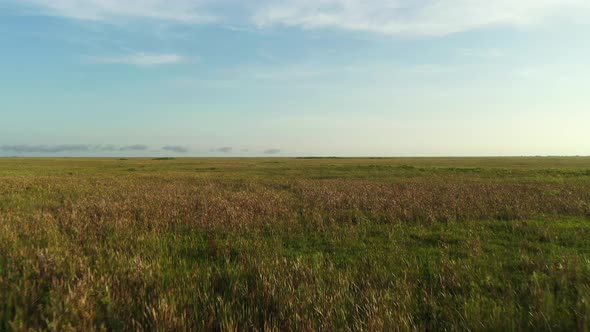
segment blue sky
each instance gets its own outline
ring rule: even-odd
[[[298,156],[302,155],[375,156],[590,155],[590,3],[586,0],[389,0],[251,0],[0,0],[0,155],[45,156]]]

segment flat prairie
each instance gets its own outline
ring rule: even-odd
[[[352,331],[439,330],[548,330],[585,331],[590,330],[590,157],[529,157],[525,158],[283,158],[222,159],[12,158],[0,158],[0,331],[48,330],[53,331],[231,331],[348,330]]]

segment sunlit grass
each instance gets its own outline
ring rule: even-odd
[[[392,330],[587,330],[590,318],[590,160],[584,158],[528,159],[265,159],[0,159],[0,330]]]

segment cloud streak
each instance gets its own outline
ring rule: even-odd
[[[189,62],[189,58],[179,54],[156,54],[136,53],[136,54],[117,56],[108,56],[90,57],[90,61],[93,63],[102,64],[111,64],[130,65],[142,67],[148,67],[162,65],[171,65]]]
[[[92,146],[88,145],[54,145],[52,146],[48,145],[4,145],[0,146],[0,150],[5,152],[18,153],[44,153],[51,154],[55,153],[72,152],[87,152],[92,150]]]
[[[121,146],[109,144],[105,145],[101,144],[94,145],[88,144],[71,144],[49,145],[41,145],[18,144],[16,145],[0,145],[0,152],[20,154],[43,154],[76,153],[98,155],[102,153],[109,152],[117,154],[123,152],[136,152],[147,151],[151,148],[146,145],[140,144]],[[168,145],[160,148],[160,151],[176,153],[187,153],[191,151],[190,147],[179,145]],[[229,147],[221,147],[210,151],[219,153],[228,154],[233,152],[235,148]],[[262,151],[266,155],[272,155],[281,153],[281,149],[272,148]],[[243,153],[249,150],[242,150]]]
[[[138,144],[137,145],[133,145],[125,146],[119,148],[119,151],[145,151],[149,149],[150,148],[146,145]]]
[[[12,0],[12,2],[28,5],[45,15],[58,16],[81,20],[103,21],[107,21],[127,19],[145,19],[169,21],[190,24],[198,24],[212,22],[218,20],[215,16],[208,13],[203,9],[203,1],[199,0],[108,0]]]
[[[97,145],[93,147],[94,150],[101,151],[116,151],[120,149],[117,146],[108,144],[110,145]]]
[[[163,149],[162,150],[170,152],[181,153],[185,153],[189,152],[189,148],[182,146],[165,146],[161,148]]]
[[[104,152],[129,151],[145,151],[150,148],[146,145],[141,145],[141,144],[125,146],[107,145],[72,144],[50,145],[38,145],[19,144],[15,145],[0,145],[0,151],[11,153],[25,153],[23,154],[32,153],[48,154],[65,153],[72,153],[79,152],[77,153]]]
[[[497,0],[493,1],[483,0],[425,0],[421,1],[409,0],[388,1],[320,0],[288,0],[279,3],[273,2],[259,9],[253,16],[253,21],[260,27],[279,26],[296,27],[309,30],[323,28],[374,33],[386,35],[405,36],[440,36],[494,26],[520,27],[534,25],[553,17],[562,16],[566,17],[581,16],[588,17],[590,13],[590,3],[586,0]]]
[[[280,153],[281,151],[280,149],[276,149],[272,148],[274,149],[268,149],[264,151],[264,154],[271,155]]]
[[[429,36],[441,36],[494,26],[518,28],[541,24],[555,18],[587,20],[590,16],[590,2],[586,0],[422,0],[287,0],[280,1],[268,0],[237,1],[233,0],[128,0],[124,1],[110,0],[7,0],[19,5],[27,4],[31,10],[41,14],[57,16],[82,20],[109,21],[148,19],[184,24],[221,24],[248,30],[253,27],[268,28],[278,26],[299,28],[304,30],[325,29],[352,31],[404,37]]]
[[[233,148],[231,147],[223,147],[213,150],[216,152],[227,153],[225,154],[230,153],[233,151]]]

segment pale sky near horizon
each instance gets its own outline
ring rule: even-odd
[[[0,156],[413,156],[590,155],[590,0],[281,0],[0,0]]]

